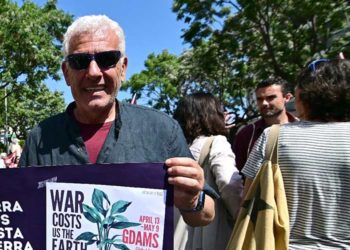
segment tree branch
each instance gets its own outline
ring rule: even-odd
[[[280,64],[277,60],[276,57],[273,45],[272,45],[270,32],[270,25],[269,21],[264,18],[264,14],[262,14],[259,10],[258,12],[258,19],[256,23],[265,44],[267,48],[267,51],[272,62],[272,65],[276,75],[280,76],[285,79],[288,77],[286,73],[281,69]],[[268,8],[270,7],[265,7]]]

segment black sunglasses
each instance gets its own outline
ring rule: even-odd
[[[66,61],[67,61],[70,67],[76,70],[80,70],[87,69],[89,66],[92,60],[95,60],[100,69],[108,69],[114,67],[118,62],[121,57],[121,52],[116,50],[112,50],[114,51],[109,51],[99,52],[94,54],[84,53],[77,53],[71,54],[66,57]]]
[[[313,61],[307,66],[308,68],[311,72],[315,72],[317,68],[318,65],[322,63],[328,62],[331,60],[327,59],[318,59]]]

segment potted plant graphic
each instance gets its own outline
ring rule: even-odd
[[[115,229],[119,230],[127,228],[141,225],[140,223],[130,222],[129,223],[128,218],[120,214],[124,213],[131,204],[131,202],[123,200],[119,200],[112,204],[112,206],[110,202],[106,193],[98,189],[94,189],[92,197],[92,201],[93,207],[83,204],[83,213],[86,219],[93,223],[96,223],[97,229],[97,233],[91,232],[85,232],[81,234],[75,239],[81,241],[85,241],[87,245],[95,244],[101,250],[109,250],[113,248],[120,249],[124,250],[129,249],[126,245],[122,243],[121,236],[123,235],[119,234],[111,235],[111,229]]]

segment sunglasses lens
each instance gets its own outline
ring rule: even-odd
[[[74,69],[79,70],[88,68],[89,65],[91,61],[91,58],[89,54],[83,53],[78,53],[76,54],[72,54],[67,57],[67,61],[68,61],[70,67]]]
[[[115,67],[120,58],[121,53],[118,51],[108,51],[104,52],[96,53],[94,57],[99,67],[103,69],[107,69],[110,68]]]
[[[106,52],[101,52],[94,54],[82,53],[78,53],[72,54],[67,56],[67,60],[69,64],[70,67],[76,70],[79,70],[86,69],[89,67],[91,60],[95,60],[98,65],[100,69],[106,69],[114,67],[120,59],[121,55],[120,51],[104,51]]]
[[[317,68],[320,64],[331,61],[328,59],[317,59],[319,60],[315,60],[311,62],[308,66],[308,69],[312,72],[316,71]]]

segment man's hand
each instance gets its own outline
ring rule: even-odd
[[[190,158],[173,158],[167,159],[165,163],[168,167],[168,175],[169,173],[168,183],[174,185],[174,204],[181,212],[185,222],[192,226],[203,226],[209,224],[213,219],[215,214],[214,201],[210,196],[206,195],[204,207],[201,212],[185,212],[181,210],[190,210],[196,207],[199,197],[200,192],[202,191],[205,183],[204,174],[203,170],[196,161]]]
[[[204,183],[204,174],[203,170],[196,161],[190,158],[182,158],[173,158],[169,159],[165,162],[168,167],[168,172],[169,176],[168,181],[169,183],[174,185],[174,203],[177,208],[187,210],[196,207],[199,194],[203,189]]]

